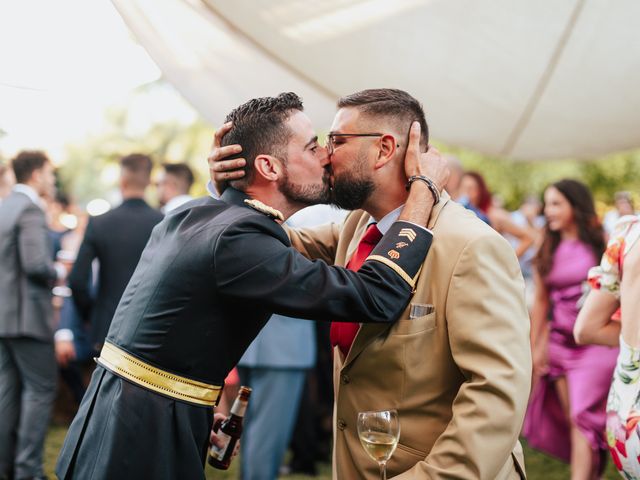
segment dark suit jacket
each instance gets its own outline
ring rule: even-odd
[[[398,316],[408,301],[413,283],[430,243],[431,234],[404,222],[395,223],[373,253],[379,259],[366,261],[358,273],[330,266],[320,261],[310,261],[292,249],[287,235],[280,225],[265,215],[243,204],[244,194],[228,188],[220,201],[209,198],[192,201],[168,215],[154,231],[114,316],[107,340],[146,362],[178,375],[210,384],[220,385],[273,312],[307,319],[366,322],[389,322]],[[193,405],[155,393],[121,379],[100,367],[95,373],[77,416],[69,430],[57,469],[59,478],[91,478],[90,471],[100,472],[100,478],[204,478],[203,469],[212,417],[212,408]],[[391,252],[405,234],[412,238],[401,254]]]
[[[162,220],[162,214],[148,205],[141,199],[128,199],[116,208],[104,214],[90,219],[75,263],[69,278],[69,285],[73,293],[73,298],[82,317],[91,322],[91,341],[93,345],[103,343],[118,303],[136,267],[154,226]],[[90,287],[92,262],[96,257],[99,261],[98,291],[94,298],[91,294]]]
[[[18,192],[13,192],[0,203],[0,337],[29,337],[51,342],[53,337],[52,318],[51,289],[56,278],[44,212],[25,194]]]

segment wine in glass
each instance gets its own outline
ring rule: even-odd
[[[358,417],[357,430],[361,444],[370,457],[379,464],[381,480],[386,480],[386,464],[396,449],[400,434],[400,427],[397,410],[384,410],[382,411],[375,411],[359,412]]]

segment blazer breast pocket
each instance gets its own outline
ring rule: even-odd
[[[392,328],[390,332],[391,335],[409,335],[435,329],[437,325],[436,318],[436,312],[432,311],[431,313],[414,319],[404,319],[398,320]]]

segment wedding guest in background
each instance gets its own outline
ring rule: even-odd
[[[194,182],[194,176],[192,171],[188,165],[184,163],[164,163],[162,166],[163,169],[156,182],[157,193],[162,212],[166,214],[194,198],[189,195],[189,191]]]
[[[519,209],[510,213],[511,220],[520,227],[527,230],[534,239],[533,244],[524,252],[518,258],[525,283],[525,295],[528,307],[530,311],[533,305],[535,291],[534,278],[533,279],[534,271],[533,260],[542,241],[545,222],[544,215],[542,215],[542,204],[537,196],[529,196],[524,200]],[[520,241],[515,237],[509,234],[504,234],[505,237],[515,250]]]
[[[618,349],[601,346],[578,346],[574,340],[573,330],[578,312],[578,306],[589,269],[597,263],[604,250],[604,232],[598,221],[591,193],[587,187],[578,181],[567,179],[551,184],[544,192],[544,212],[547,222],[541,247],[535,259],[535,278],[536,294],[531,316],[534,373],[535,383],[523,431],[531,446],[551,454],[570,463],[572,480],[597,479],[604,469],[603,454],[606,450],[605,432],[605,403]]]
[[[619,346],[620,350],[607,404],[607,443],[615,465],[624,478],[640,478],[640,441],[638,423],[640,416],[640,317],[640,240],[640,217],[628,215],[621,218],[615,227],[607,248],[599,266],[592,268],[589,273],[589,281],[593,289],[589,294],[579,315],[574,331],[577,342],[581,344],[595,344]]]
[[[119,185],[123,200],[120,206],[102,215],[90,219],[86,228],[85,234],[69,278],[69,283],[75,303],[82,317],[90,321],[92,345],[99,351],[109,328],[114,313],[122,295],[136,267],[153,228],[162,220],[163,216],[160,212],[150,207],[144,200],[145,191],[150,183],[152,160],[146,155],[134,153],[123,157],[120,162],[121,172]],[[99,260],[98,289],[94,297],[90,291],[92,263],[95,258]]]
[[[463,174],[460,185],[460,192],[463,199],[461,203],[472,210],[484,221],[489,224],[499,233],[503,235],[509,235],[518,240],[515,248],[516,256],[521,257],[533,243],[534,239],[528,228],[524,228],[519,226],[512,221],[508,212],[503,208],[492,201],[492,196],[483,177],[479,173],[471,171]]]
[[[452,199],[457,201],[460,196],[460,187],[462,178],[464,174],[464,169],[461,162],[456,156],[449,154],[445,154],[443,155],[447,162],[450,172],[450,176],[445,188],[445,189]]]
[[[617,222],[622,217],[628,215],[636,215],[633,198],[630,192],[626,191],[619,191],[614,194],[614,209],[606,213],[603,220],[603,225],[606,232],[610,234],[613,232]]]
[[[53,313],[51,290],[56,279],[64,274],[62,266],[57,267],[53,263],[42,196],[52,196],[55,188],[55,179],[53,165],[44,153],[36,151],[22,151],[13,159],[12,166],[17,182],[11,193],[0,205],[0,478],[44,478],[43,463],[44,442],[56,390],[56,367],[53,342]]]
[[[2,200],[10,194],[14,184],[15,184],[15,178],[12,169],[6,165],[0,163],[0,204]]]

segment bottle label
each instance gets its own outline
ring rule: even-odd
[[[230,414],[235,415],[239,417],[244,417],[247,407],[247,403],[248,402],[237,399],[234,402],[230,411]]]
[[[222,461],[225,455],[231,441],[231,437],[222,431],[218,431],[217,434],[218,439],[221,441],[222,445],[221,447],[216,447],[218,446],[212,444],[210,450],[210,455],[215,459]]]

